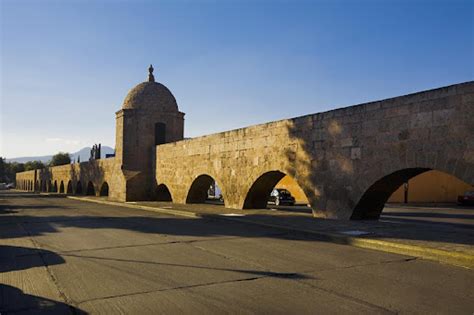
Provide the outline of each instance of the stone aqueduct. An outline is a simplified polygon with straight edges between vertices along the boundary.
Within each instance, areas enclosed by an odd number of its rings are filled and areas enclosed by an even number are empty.
[[[221,189],[226,207],[241,209],[266,207],[267,199],[274,186],[285,175],[291,176],[305,192],[315,217],[346,219],[377,219],[390,195],[402,184],[410,178],[429,170],[439,170],[453,175],[470,184],[474,184],[474,82],[468,82],[394,98],[224,132],[190,139],[183,140],[183,113],[179,112],[175,99],[167,88],[155,82],[151,71],[149,81],[140,84],[130,91],[121,110],[116,113],[116,157],[60,166],[17,174],[17,188],[25,190],[76,194],[105,195],[111,199],[123,201],[150,200],[164,200],[179,203],[204,203],[210,183],[215,180]]]

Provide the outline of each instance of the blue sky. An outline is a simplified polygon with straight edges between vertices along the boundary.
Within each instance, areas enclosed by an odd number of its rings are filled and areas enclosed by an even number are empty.
[[[180,110],[185,112],[185,136],[192,137],[297,116],[472,80],[474,76],[474,1],[462,1],[199,1],[43,1],[1,0],[1,59],[0,156],[12,157],[51,154],[61,150],[72,152],[97,142],[114,147],[115,127],[115,111],[119,110],[128,91],[137,84],[147,79],[147,66],[153,62],[156,80],[168,86],[177,99]]]

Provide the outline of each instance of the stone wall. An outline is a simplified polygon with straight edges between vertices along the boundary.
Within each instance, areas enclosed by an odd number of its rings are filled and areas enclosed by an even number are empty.
[[[62,184],[65,190],[61,193],[68,193],[68,186],[70,182],[70,193],[86,194],[89,182],[93,185],[94,191],[94,195],[99,195],[103,184],[107,183],[109,192],[108,194],[111,199],[120,199],[125,198],[125,180],[119,166],[116,165],[113,158],[109,158],[59,166],[51,167],[40,170],[17,173],[16,178],[17,187],[20,189],[41,192],[59,192]],[[36,187],[33,189],[24,189],[29,187]]]
[[[453,175],[470,184],[474,184],[474,121],[472,117],[474,106],[474,81],[437,89],[296,118],[278,121],[158,146],[156,150],[156,182],[167,186],[175,203],[194,202],[188,199],[188,194],[196,178],[201,179],[200,175],[206,174],[215,179],[222,190],[226,206],[236,208],[261,207],[272,188],[285,174],[292,176],[304,191],[310,202],[315,216],[329,218],[377,218],[390,195],[406,180],[430,169],[436,169]]]
[[[272,189],[285,175],[291,176],[304,191],[317,217],[347,219],[371,219],[378,218],[387,199],[402,183],[415,176],[432,169],[451,174],[470,184],[474,184],[474,120],[472,116],[474,109],[474,81],[437,89],[300,117],[284,120],[156,146],[156,151],[149,152],[153,162],[152,170],[132,167],[123,168],[122,162],[130,157],[94,161],[50,168],[38,172],[31,171],[17,174],[17,184],[25,190],[37,186],[37,190],[46,190],[63,185],[67,188],[70,180],[73,193],[77,193],[77,188],[81,186],[84,194],[90,181],[97,195],[104,182],[108,182],[110,198],[124,201],[137,196],[141,185],[153,187],[163,191],[150,192],[150,196],[171,196],[175,203],[203,202],[213,177],[221,189],[227,207],[238,208],[263,208]],[[137,133],[134,140],[139,141],[142,133]],[[116,151],[125,154],[125,150]]]

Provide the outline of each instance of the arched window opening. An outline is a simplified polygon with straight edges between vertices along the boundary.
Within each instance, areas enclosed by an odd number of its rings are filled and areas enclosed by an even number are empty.
[[[57,193],[58,191],[58,185],[56,180],[54,181],[53,192]]]
[[[104,182],[101,187],[100,192],[100,196],[108,196],[109,194],[109,186],[107,182]]]
[[[83,194],[83,190],[81,181],[78,181],[76,184],[76,189],[75,193],[78,194]]]
[[[63,193],[62,194],[65,192],[64,189],[64,182],[62,181],[60,182],[59,193]]]
[[[270,206],[282,210],[287,210],[311,213],[311,209],[308,205],[309,202],[303,190],[293,178],[280,171],[270,171],[263,174],[253,183],[246,196],[244,203],[244,209],[264,209]]]
[[[155,124],[155,145],[158,145],[166,143],[166,124],[160,122]]]
[[[203,174],[197,177],[192,183],[187,196],[186,203],[204,203],[223,204],[222,194],[219,188],[219,195],[221,196],[216,196],[216,186],[218,187],[215,180],[211,176]]]
[[[87,187],[86,195],[91,196],[95,196],[95,189],[93,183],[90,181],[89,180]]]
[[[463,198],[465,193],[474,195],[474,186],[452,175],[436,170],[425,168],[410,168],[400,170],[385,176],[374,183],[362,196],[354,209],[351,219],[359,219],[374,220],[378,219],[382,216],[384,220],[398,218],[412,216],[411,221],[415,215],[416,220],[421,220],[424,216],[422,208],[428,206],[443,203],[445,209],[453,209],[449,204],[455,205],[457,203],[464,204]],[[406,204],[410,206],[410,209],[406,208]],[[424,206],[418,209],[417,206]]]
[[[73,193],[72,184],[71,180],[69,180],[67,184],[67,188],[66,192],[67,194],[71,194]]]
[[[359,201],[354,209],[351,219],[378,219],[389,197],[403,184],[411,178],[430,170],[425,168],[409,168],[392,173],[375,182],[364,194]]]
[[[172,197],[170,192],[167,186],[163,184],[159,184],[157,188],[156,197],[157,201],[165,201],[172,202]]]

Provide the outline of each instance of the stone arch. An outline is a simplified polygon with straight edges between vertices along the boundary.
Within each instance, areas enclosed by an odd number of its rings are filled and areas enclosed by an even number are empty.
[[[243,209],[263,209],[267,207],[267,204],[270,194],[275,186],[286,174],[282,172],[277,170],[276,170],[266,172],[258,177],[247,192],[243,206]]]
[[[64,182],[61,180],[59,188],[59,193],[63,193],[61,194],[65,193],[65,191]]]
[[[92,182],[93,181],[89,181],[87,185],[86,194],[87,195],[91,196],[95,196],[96,195],[95,190],[95,188]]]
[[[109,194],[109,186],[107,182],[105,181],[104,181],[100,189],[100,191],[99,195],[102,196],[108,196]]]
[[[208,191],[210,187],[215,180],[214,178],[207,174],[203,174],[196,177],[193,181],[188,191],[186,199],[186,203],[204,203],[208,197]],[[216,181],[217,185],[222,188],[222,186]],[[223,196],[225,191],[222,191]]]
[[[377,180],[371,185],[368,188],[363,194],[355,206],[352,213],[351,219],[356,219],[377,220],[380,216],[384,208],[385,204],[392,194],[402,185],[412,178],[434,169],[428,168],[408,168],[399,170],[391,173]],[[448,173],[443,171],[443,173],[450,174]]]
[[[83,194],[83,189],[81,181],[78,181],[76,184],[75,194]]]
[[[67,184],[66,193],[68,194],[72,194],[73,192],[72,183],[70,179]]]
[[[57,181],[56,179],[54,182],[53,188],[53,192],[56,192],[57,194],[58,190],[58,186]]]
[[[167,201],[172,202],[173,200],[171,193],[168,188],[165,184],[161,184],[157,186],[156,195],[156,199],[159,201]]]

